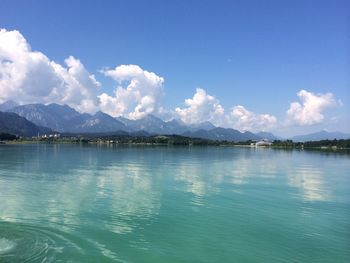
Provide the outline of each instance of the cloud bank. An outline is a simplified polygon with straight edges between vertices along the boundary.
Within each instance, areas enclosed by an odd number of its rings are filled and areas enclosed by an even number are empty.
[[[112,69],[106,69],[101,72],[106,76],[110,77],[117,82],[118,85],[113,96],[103,93],[99,97],[101,103],[100,106],[103,111],[113,116],[126,116],[131,119],[139,119],[151,113],[156,113],[160,111],[162,98],[164,94],[163,89],[164,79],[152,72],[149,72],[136,65],[122,65]]]
[[[240,130],[255,131],[263,131],[270,130],[276,127],[277,125],[277,119],[275,116],[267,114],[257,114],[248,110],[244,107],[240,105],[233,107],[230,113],[229,119],[233,127]]]
[[[235,128],[243,131],[247,130],[254,131],[262,131],[271,129],[277,125],[277,117],[267,114],[257,114],[248,110],[244,106],[238,105],[233,107],[230,112],[226,115],[224,108],[218,99],[211,95],[207,94],[205,90],[198,87],[193,97],[185,100],[185,105],[188,107],[182,108],[176,108],[176,113],[183,122],[187,124],[194,124],[206,121],[209,121],[218,126]]]
[[[105,92],[99,81],[84,66],[80,60],[72,56],[65,59],[63,65],[51,60],[44,54],[38,51],[33,51],[30,45],[20,32],[15,30],[11,31],[0,29],[0,103],[9,100],[14,100],[22,104],[33,103],[52,103],[67,104],[81,112],[87,112],[92,113],[101,110],[115,117],[122,116],[132,119],[139,119],[149,114],[163,115],[167,114],[174,118],[180,119],[188,125],[209,121],[218,126],[235,128],[240,130],[261,131],[270,130],[282,125],[275,116],[266,113],[262,114],[253,112],[240,105],[233,106],[230,110],[225,111],[218,98],[209,94],[202,88],[197,88],[192,98],[187,98],[182,107],[177,107],[173,110],[166,110],[162,104],[164,93],[164,78],[155,73],[143,69],[137,65],[120,65],[113,69],[105,68],[100,71],[104,76],[112,79],[117,83],[112,95]],[[316,94],[302,89],[297,94],[301,102],[291,102],[284,125],[311,125],[323,122],[325,118],[325,111],[339,104],[332,93]]]
[[[316,94],[309,92],[305,90],[300,90],[297,94],[301,102],[292,102],[287,112],[287,124],[310,125],[321,123],[324,119],[324,114],[323,114],[326,109],[334,107],[338,105],[338,103],[335,99],[333,93],[320,94]]]
[[[190,98],[185,100],[186,108],[179,108],[179,107],[175,109],[176,113],[184,123],[189,124],[194,124],[199,123],[205,121],[209,121],[215,124],[221,124],[222,120],[224,116],[224,108],[220,104],[219,100],[212,96],[207,94],[205,90],[200,88],[197,88],[195,93],[192,99]]]
[[[0,31],[0,100],[13,99],[21,103],[47,103],[54,102],[67,104],[81,111],[91,112],[96,111],[98,104],[97,94],[100,84],[96,79],[94,75],[90,74],[79,60],[71,56],[65,60],[65,67],[51,60],[41,52],[33,51],[28,43],[19,31],[8,31],[2,28]]]

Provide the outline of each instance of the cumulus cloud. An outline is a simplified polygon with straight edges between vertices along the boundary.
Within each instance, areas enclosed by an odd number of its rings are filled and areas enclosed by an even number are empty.
[[[192,99],[185,99],[186,108],[176,108],[176,113],[185,124],[195,124],[206,121],[209,121],[218,126],[229,127],[241,130],[253,130],[251,131],[269,130],[277,125],[277,118],[268,114],[257,114],[248,110],[240,105],[233,107],[230,113],[225,113],[225,111],[219,100],[213,96],[207,94],[205,90],[198,88]]]
[[[195,93],[192,99],[190,98],[185,100],[186,108],[176,108],[175,110],[177,114],[185,124],[194,124],[199,123],[205,121],[210,121],[215,124],[219,124],[224,116],[224,109],[221,105],[218,99],[211,95],[207,94],[205,90],[200,88],[197,88]]]
[[[305,90],[300,90],[297,94],[301,102],[292,102],[287,112],[287,123],[290,124],[295,123],[301,125],[310,125],[323,122],[324,118],[323,112],[327,109],[338,105],[338,103],[335,99],[332,93],[320,94],[316,94],[309,92]]]
[[[276,127],[277,123],[277,118],[274,116],[267,114],[257,114],[248,110],[244,107],[240,105],[233,107],[230,113],[229,119],[232,124],[233,128],[240,129],[238,130],[260,131],[270,130],[271,128]]]
[[[159,113],[164,110],[161,106],[161,101],[164,94],[163,89],[164,79],[152,72],[149,72],[136,65],[122,65],[112,69],[105,69],[101,72],[106,76],[110,77],[117,82],[118,85],[113,96],[104,93],[99,96],[101,109],[105,112],[113,116],[125,116],[131,119],[139,119],[151,113]]]
[[[97,110],[101,110],[113,116],[122,116],[132,119],[139,119],[151,113],[168,118],[178,117],[186,124],[197,124],[208,120],[217,126],[230,127],[241,130],[249,130],[254,131],[269,130],[278,126],[277,118],[272,115],[255,113],[240,105],[234,106],[230,112],[226,112],[218,99],[208,94],[204,89],[198,88],[192,98],[185,99],[185,107],[178,107],[173,111],[169,111],[163,107],[162,102],[164,94],[164,79],[156,74],[143,69],[136,65],[120,65],[113,69],[106,68],[101,71],[104,75],[113,79],[117,84],[113,95],[100,91],[101,84],[97,81],[94,75],[89,73],[80,60],[72,56],[66,58],[63,65],[49,59],[45,54],[33,50],[27,41],[19,31],[13,30],[0,29],[0,103],[11,99],[23,104],[30,103],[52,103],[67,104],[81,112],[93,113]],[[300,102],[292,102],[287,112],[286,124],[310,125],[322,122],[325,118],[324,113],[329,108],[341,105],[341,101],[336,101],[332,93],[317,94],[304,90],[297,92]]]
[[[90,74],[79,60],[71,56],[65,60],[66,67],[51,60],[41,52],[33,51],[29,44],[20,32],[15,30],[9,31],[2,29],[0,31],[0,101],[10,100],[11,99],[21,103],[50,103],[54,102],[63,104],[67,104],[81,111],[91,112],[96,111],[98,101],[97,94],[100,83],[95,79],[94,75]]]

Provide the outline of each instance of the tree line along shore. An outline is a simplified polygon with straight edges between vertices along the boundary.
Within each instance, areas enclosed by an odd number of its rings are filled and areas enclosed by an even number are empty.
[[[306,148],[337,150],[342,149],[350,149],[350,139],[310,141],[304,142],[294,142],[291,140],[274,140],[267,145],[257,146],[256,142],[251,140],[238,142],[213,140],[198,138],[187,137],[178,135],[165,135],[143,136],[119,135],[110,135],[98,136],[93,134],[77,135],[70,134],[57,136],[33,137],[22,137],[7,133],[0,133],[0,142],[5,143],[31,143],[35,142],[42,143],[79,143],[102,144],[133,144],[156,145],[187,145],[210,146],[238,146],[261,147],[307,149]]]

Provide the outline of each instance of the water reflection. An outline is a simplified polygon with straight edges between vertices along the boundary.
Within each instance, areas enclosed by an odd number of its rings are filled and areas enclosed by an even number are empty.
[[[273,180],[278,172],[280,172],[280,168],[276,162],[271,162],[270,155],[266,154],[266,150],[254,149],[214,149],[209,154],[201,153],[197,155],[195,149],[192,154],[197,157],[189,161],[179,163],[174,172],[175,180],[182,182],[184,184],[183,191],[194,194],[193,204],[203,204],[202,201],[205,196],[219,193],[222,189],[224,185],[228,185],[237,186],[251,183],[258,178],[263,178],[267,180]],[[218,151],[217,156],[214,151]]]
[[[0,163],[0,195],[2,202],[0,206],[0,219],[5,221],[28,220],[44,220],[70,228],[89,223],[84,220],[86,214],[98,210],[99,214],[95,215],[100,225],[111,231],[120,234],[130,232],[134,227],[130,218],[140,218],[149,219],[157,215],[161,206],[162,182],[166,176],[170,177],[170,182],[174,180],[180,183],[181,191],[192,194],[194,203],[201,204],[205,196],[218,194],[226,184],[237,187],[258,182],[267,184],[279,181],[285,175],[289,186],[299,189],[304,199],[311,201],[326,201],[332,197],[331,188],[326,186],[324,175],[320,169],[302,162],[291,153],[280,152],[274,154],[271,161],[271,151],[248,149],[241,150],[213,148],[209,150],[195,149],[191,151],[159,149],[147,157],[147,150],[123,149],[100,149],[89,147],[82,149],[76,146],[66,146],[54,145],[48,146],[14,147],[7,149],[2,148],[2,152],[6,152],[6,159]]]
[[[216,191],[214,180],[215,182],[215,178],[206,178],[204,173],[208,172],[207,168],[197,164],[189,165],[183,164],[185,165],[179,165],[176,170],[175,175],[175,179],[184,183],[184,187],[183,191],[191,193],[198,197],[202,197],[212,192]]]
[[[310,165],[306,165],[302,166],[296,168],[293,172],[288,172],[288,182],[290,186],[298,188],[300,192],[301,191],[303,199],[309,201],[327,201],[331,200],[331,193],[329,187],[328,189],[324,180],[324,175],[321,170],[317,169],[317,168]]]
[[[158,213],[160,206],[160,190],[156,187],[157,183],[157,171],[155,171],[151,174],[147,168],[142,166],[136,166],[132,164],[127,164],[122,166],[113,166],[105,168],[104,170],[99,172],[99,178],[96,204],[104,206],[104,209],[109,209],[112,216],[106,220],[105,224],[108,229],[115,233],[120,234],[130,232],[134,226],[129,219],[134,217],[148,220]],[[105,207],[105,203],[109,203],[109,208]]]
[[[44,221],[60,225],[64,228],[71,230],[85,224],[92,224],[85,219],[92,214],[95,218],[93,223],[116,233],[124,233],[132,231],[133,225],[131,218],[149,218],[156,214],[160,207],[159,198],[159,189],[154,189],[157,182],[157,169],[152,169],[152,175],[148,168],[139,163],[133,163],[133,159],[126,162],[127,154],[110,157],[106,151],[92,153],[90,148],[81,154],[81,149],[69,147],[59,150],[56,145],[51,148],[52,154],[47,152],[51,149],[45,146],[39,146],[37,155],[29,154],[33,149],[25,149],[8,151],[7,158],[16,160],[1,164],[2,174],[6,176],[0,176],[0,197],[2,201],[0,205],[0,220],[11,222],[20,221]]]
[[[42,244],[39,254],[56,259],[52,254],[67,254],[69,249],[72,254],[86,255],[93,251],[110,260],[123,260],[125,251],[155,251],[154,242],[161,248],[164,242],[172,242],[160,234],[161,238],[152,242],[151,238],[157,235],[159,225],[165,229],[170,224],[176,224],[176,230],[185,236],[193,226],[194,240],[200,235],[206,238],[206,230],[196,229],[197,225],[210,222],[214,229],[221,228],[220,220],[228,224],[225,220],[234,216],[235,220],[242,219],[241,226],[245,223],[244,217],[252,211],[264,216],[265,209],[271,209],[272,214],[278,215],[279,209],[286,209],[284,205],[274,201],[285,198],[287,206],[301,201],[316,202],[323,202],[335,199],[338,185],[335,180],[342,180],[343,176],[336,176],[339,169],[333,169],[342,162],[341,155],[335,165],[331,156],[295,152],[275,151],[263,149],[219,148],[212,147],[204,148],[139,148],[135,147],[115,148],[67,145],[30,145],[26,146],[0,146],[0,254],[2,249],[8,251],[18,233],[28,233],[25,240],[17,240],[21,244],[28,242],[28,248],[35,242]],[[188,210],[198,214],[206,210],[208,218],[196,217],[191,222],[187,221]],[[210,208],[223,215],[218,218],[210,213]],[[11,230],[4,235],[5,228]]]

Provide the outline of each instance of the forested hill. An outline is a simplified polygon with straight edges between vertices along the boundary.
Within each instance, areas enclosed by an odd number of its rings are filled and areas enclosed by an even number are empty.
[[[39,133],[40,134],[47,133],[51,132],[51,130],[47,128],[38,126],[24,118],[14,113],[6,112],[0,112],[0,132],[4,133],[8,133],[20,136],[26,136],[28,137],[35,136]]]

